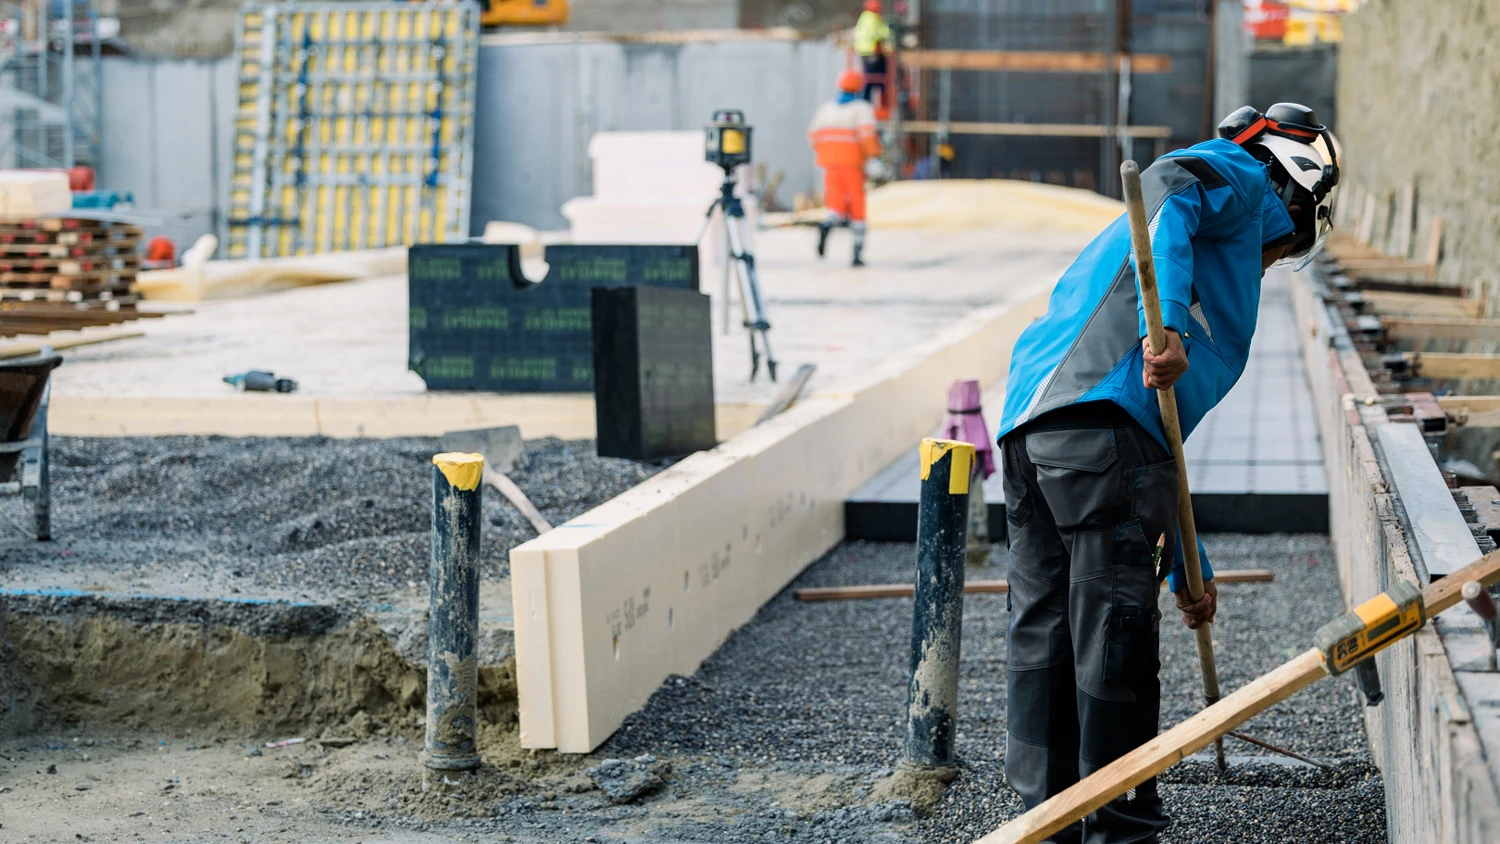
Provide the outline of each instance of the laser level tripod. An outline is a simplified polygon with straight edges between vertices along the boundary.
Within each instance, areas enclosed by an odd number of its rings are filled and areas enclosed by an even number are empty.
[[[725,172],[719,195],[710,205],[695,242],[700,242],[711,223],[715,210],[722,210],[728,250],[726,258],[725,310],[726,331],[729,307],[727,277],[732,261],[739,287],[743,326],[748,330],[752,365],[750,380],[756,379],[763,350],[770,380],[775,382],[777,363],[772,352],[769,337],[770,326],[759,286],[742,203],[735,193],[737,183],[735,171],[738,166],[749,161],[751,128],[744,123],[743,113],[733,110],[716,111],[707,128],[706,160],[719,166]]]

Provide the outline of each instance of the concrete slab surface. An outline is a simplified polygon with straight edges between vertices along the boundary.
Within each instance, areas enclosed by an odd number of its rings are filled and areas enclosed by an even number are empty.
[[[1197,427],[1184,445],[1199,530],[1230,532],[1327,532],[1327,489],[1313,400],[1296,335],[1286,276],[1274,271],[1264,280],[1255,338],[1247,368],[1233,390]],[[915,442],[909,452],[859,488],[846,505],[846,532],[852,538],[914,542],[919,486],[918,460]],[[999,470],[983,484],[992,538],[1005,536],[1003,486]],[[984,417],[992,432],[1000,419],[1004,402],[1004,381],[990,385],[984,392]]]
[[[402,275],[278,292],[236,300],[195,303],[190,312],[133,324],[144,336],[72,350],[55,376],[54,430],[84,435],[182,433],[247,435],[246,417],[270,434],[431,435],[434,413],[415,403],[434,396],[407,367],[407,289]],[[818,366],[807,393],[827,391],[943,328],[977,307],[1026,299],[1051,283],[1088,239],[1087,233],[988,228],[961,232],[900,230],[871,232],[863,269],[850,268],[848,233],[835,232],[826,261],[816,260],[812,229],[790,228],[759,232],[753,245],[772,327],[772,345],[785,379],[803,362]],[[727,336],[720,329],[723,306],[718,268],[708,267],[700,283],[715,303],[714,359],[717,401],[724,406],[753,408],[770,402],[779,387],[764,377],[750,383],[747,334],[740,328],[737,292],[730,297],[734,327]],[[529,406],[493,409],[510,418],[470,420],[466,425],[518,423],[526,436],[590,437],[593,421],[591,396],[526,394]],[[221,377],[249,369],[266,369],[299,382],[296,395],[238,395]],[[362,434],[358,425],[333,423],[324,417],[369,415],[369,401],[379,402],[385,416],[422,415],[421,422],[372,427]],[[119,403],[127,399],[200,400],[206,405],[179,404],[140,422],[150,411]],[[494,394],[448,393],[482,402]],[[577,420],[567,429],[558,418]]]

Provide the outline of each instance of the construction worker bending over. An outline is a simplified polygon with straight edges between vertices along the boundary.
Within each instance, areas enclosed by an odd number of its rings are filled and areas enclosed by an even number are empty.
[[[824,200],[827,216],[819,224],[817,254],[824,257],[828,237],[834,225],[848,225],[854,234],[853,267],[863,266],[862,255],[866,229],[865,165],[868,161],[879,156],[881,150],[872,106],[858,96],[864,80],[859,71],[846,68],[838,79],[839,95],[837,99],[823,104],[815,114],[808,132],[809,140],[815,152],[817,165],[824,169]]]
[[[862,61],[864,73],[863,99],[878,107],[884,102],[887,71],[886,57],[892,37],[891,31],[883,17],[881,0],[866,0],[863,11],[857,20],[854,32],[855,47]]]
[[[1046,314],[1028,327],[1015,344],[999,436],[1010,549],[1006,776],[1029,810],[1157,735],[1159,714],[1158,585],[1170,563],[1169,584],[1186,624],[1192,629],[1215,618],[1216,593],[1206,555],[1202,556],[1205,593],[1196,604],[1188,598],[1177,526],[1177,467],[1166,446],[1156,391],[1174,386],[1184,436],[1230,391],[1246,365],[1256,321],[1263,272],[1275,263],[1305,264],[1321,247],[1331,222],[1331,192],[1339,177],[1333,142],[1312,109],[1279,103],[1263,116],[1247,107],[1224,121],[1219,138],[1161,157],[1141,175],[1168,343],[1162,355],[1150,354],[1131,252],[1130,224],[1123,215],[1089,245],[1057,283]],[[1051,839],[1059,844],[1153,842],[1168,824],[1153,778]],[[1172,552],[1153,565],[1159,536]]]

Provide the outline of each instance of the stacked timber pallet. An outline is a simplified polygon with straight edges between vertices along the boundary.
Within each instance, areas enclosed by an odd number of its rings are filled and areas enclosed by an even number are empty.
[[[0,336],[33,335],[114,324],[160,315],[138,311],[132,288],[141,269],[140,243],[143,233],[138,225],[65,217],[0,218]]]
[[[140,270],[139,244],[143,233],[139,226],[73,218],[0,219],[0,299],[8,299],[80,302],[91,299],[108,300],[128,296]]]

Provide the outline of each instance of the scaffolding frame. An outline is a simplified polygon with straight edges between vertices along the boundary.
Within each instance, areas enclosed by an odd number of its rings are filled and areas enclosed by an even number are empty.
[[[480,6],[463,2],[311,2],[249,3],[242,7],[236,35],[239,89],[228,216],[222,237],[228,258],[263,258],[432,242],[462,242],[468,238]]]
[[[117,19],[100,15],[92,0],[0,0],[0,167],[63,169],[78,165],[98,166],[102,141],[102,48],[118,29]]]

